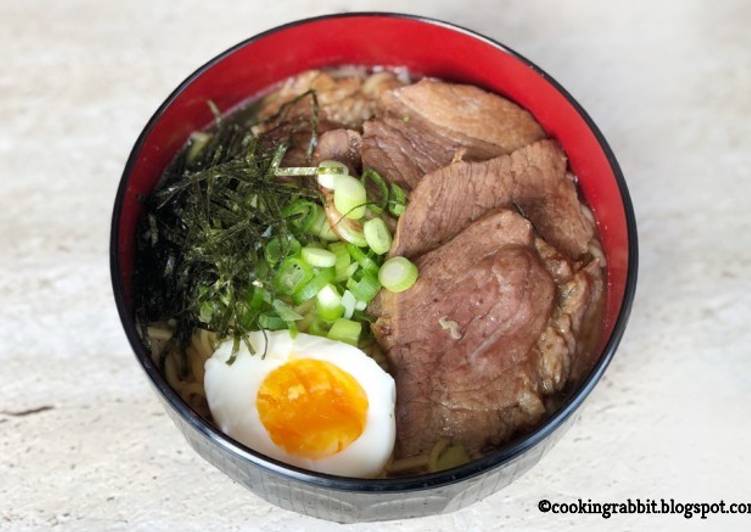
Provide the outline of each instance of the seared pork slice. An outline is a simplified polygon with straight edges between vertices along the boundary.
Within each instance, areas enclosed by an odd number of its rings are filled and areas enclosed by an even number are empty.
[[[401,85],[395,74],[386,71],[368,75],[354,75],[338,76],[318,70],[309,70],[287,80],[279,88],[263,98],[258,115],[262,121],[275,116],[282,110],[283,106],[308,91],[315,91],[319,107],[319,119],[350,128],[360,128],[363,122],[373,116],[378,98],[383,92]],[[310,116],[313,101],[311,97],[306,97],[286,108],[284,120]]]
[[[560,255],[555,255],[554,249],[539,238],[536,243],[548,270],[556,281],[557,287],[556,304],[548,324],[536,344],[533,356],[537,358],[538,380],[541,392],[546,395],[551,395],[564,390],[567,384],[580,382],[591,369],[596,360],[596,343],[599,338],[602,324],[601,313],[604,301],[604,289],[603,270],[595,259],[577,271],[573,272],[573,265]]]
[[[567,293],[563,290],[561,297],[564,311],[576,308],[573,303],[578,303],[581,309],[577,312],[570,312],[573,332],[576,339],[576,346],[572,360],[569,382],[581,382],[592,369],[597,360],[598,352],[597,345],[602,335],[603,322],[602,318],[605,302],[605,272],[596,259],[588,263],[576,273],[587,282],[587,289],[582,298],[576,298],[576,293]]]
[[[503,210],[476,221],[442,246],[416,259],[421,276],[410,290],[397,294],[382,290],[370,310],[378,317],[372,328],[379,343],[386,351],[397,381],[397,455],[405,457],[427,452],[438,439],[443,437],[463,443],[471,453],[501,443],[519,430],[531,427],[541,419],[545,409],[539,390],[537,362],[534,348],[552,313],[555,295],[555,285],[534,245],[534,234],[531,224],[513,211]]]
[[[346,164],[352,174],[358,174],[361,166],[360,153],[362,140],[361,136],[357,131],[349,129],[336,129],[327,131],[320,136],[316,153],[316,162],[327,160],[335,160]]]
[[[406,210],[399,219],[391,254],[415,257],[438,246],[458,233],[472,222],[494,208],[517,206],[533,224],[542,237],[569,257],[574,259],[587,252],[589,243],[594,236],[593,224],[582,211],[575,185],[566,175],[566,157],[555,141],[543,140],[518,150],[511,154],[480,162],[457,162],[426,175],[412,191]]]
[[[362,154],[364,167],[373,167],[387,179],[408,188],[414,188],[422,176],[448,164],[458,155],[469,161],[484,160],[511,152],[545,137],[545,132],[528,112],[506,99],[473,86],[448,83],[432,79],[424,79],[417,83],[384,92],[378,102],[377,119],[364,123],[363,149]]]

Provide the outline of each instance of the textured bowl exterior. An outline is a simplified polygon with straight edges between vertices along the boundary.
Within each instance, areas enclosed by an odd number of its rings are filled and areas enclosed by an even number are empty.
[[[206,460],[263,499],[282,508],[321,519],[345,523],[367,522],[411,518],[456,511],[483,499],[510,484],[534,466],[575,421],[575,416],[571,416],[562,423],[539,444],[517,457],[462,481],[404,491],[354,491],[318,486],[281,474],[271,474],[262,468],[248,465],[246,460],[207,437],[193,424],[183,418],[165,402],[165,409],[193,449]]]
[[[627,322],[636,285],[638,247],[635,222],[628,191],[616,159],[595,124],[573,98],[547,74],[517,53],[477,33],[439,21],[406,15],[383,13],[351,13],[301,20],[257,35],[217,56],[186,79],[157,110],[137,140],[126,165],[116,197],[112,222],[110,260],[114,296],[123,326],[135,354],[170,416],[192,447],[210,463],[264,499],[283,508],[324,519],[341,522],[373,521],[422,516],[458,510],[507,486],[535,464],[573,422],[577,409],[603,375],[617,348]],[[504,95],[528,109],[550,134],[562,145],[579,180],[580,191],[595,215],[608,265],[608,288],[600,359],[588,377],[538,429],[473,462],[445,472],[391,479],[354,479],[314,473],[277,462],[224,435],[190,408],[164,380],[138,335],[132,305],[132,282],[135,230],[141,207],[140,197],[153,189],[166,166],[191,132],[208,124],[213,119],[205,100],[212,99],[223,112],[281,80],[307,69],[348,64],[377,65],[402,65],[418,73],[477,85]],[[274,56],[274,62],[260,61],[256,58]]]

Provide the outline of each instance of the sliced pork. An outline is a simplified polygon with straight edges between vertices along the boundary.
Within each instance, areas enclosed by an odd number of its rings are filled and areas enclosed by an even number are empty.
[[[555,141],[542,140],[512,153],[482,162],[457,162],[426,175],[411,192],[409,204],[399,221],[391,254],[415,257],[434,248],[455,235],[469,224],[491,210],[501,207],[517,207],[533,224],[542,237],[573,259],[587,252],[594,233],[593,225],[582,211],[574,182],[566,176],[566,157]]]
[[[373,117],[378,99],[386,91],[402,85],[394,73],[385,71],[367,75],[336,75],[318,70],[309,70],[287,80],[277,89],[263,99],[258,117],[262,120],[268,119],[284,113],[283,120],[309,116],[313,108],[313,99],[309,96],[300,99],[294,104],[289,103],[309,91],[315,91],[319,112],[319,119],[350,128],[360,128],[363,122]]]
[[[510,153],[546,136],[544,131],[528,112],[506,99],[473,86],[448,83],[432,79],[423,79],[417,83],[382,92],[376,110],[377,119],[363,123],[363,166],[373,168],[387,179],[410,189],[416,186],[422,176],[448,164],[457,156],[472,162]]]
[[[361,134],[356,131],[349,129],[335,129],[324,132],[319,139],[315,159],[317,163],[324,160],[335,160],[343,163],[347,165],[351,174],[356,175],[359,171],[361,167],[360,153],[362,142]]]
[[[410,456],[428,451],[440,437],[462,442],[470,451],[478,451],[487,446],[499,444],[520,428],[533,426],[546,411],[538,391],[537,361],[530,356],[547,324],[555,303],[555,285],[534,246],[534,233],[530,223],[512,211],[504,210],[477,221],[441,247],[417,259],[421,277],[410,290],[399,294],[382,291],[372,310],[378,317],[372,328],[377,340],[386,350],[390,365],[396,371],[398,452],[400,456]]]

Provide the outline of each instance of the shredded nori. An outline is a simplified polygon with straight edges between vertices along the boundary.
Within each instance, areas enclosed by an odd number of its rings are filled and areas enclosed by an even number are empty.
[[[273,238],[280,242],[281,260],[290,252],[289,242],[306,239],[283,213],[285,206],[298,199],[322,200],[312,180],[279,179],[276,172],[284,156],[291,133],[285,138],[270,140],[255,134],[247,121],[221,117],[211,102],[217,120],[208,132],[210,138],[190,159],[190,142],[168,169],[156,191],[144,199],[144,214],[138,227],[135,279],[136,314],[141,323],[175,320],[175,338],[182,346],[186,345],[194,329],[199,326],[214,331],[221,337],[233,337],[236,349],[250,331],[262,329],[257,322],[260,313],[269,308],[274,296],[271,269],[264,255],[264,248]],[[315,93],[309,91],[283,106],[270,121],[275,124],[283,121],[288,109],[302,98],[311,97],[312,110],[304,127],[310,128],[309,157],[315,148],[318,110]],[[253,291],[262,288],[267,296],[261,307],[251,305]]]

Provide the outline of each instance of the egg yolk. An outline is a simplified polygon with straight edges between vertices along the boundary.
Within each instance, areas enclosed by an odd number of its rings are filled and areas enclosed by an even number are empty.
[[[367,397],[362,387],[351,375],[330,363],[319,359],[302,358],[292,360],[270,372],[261,384],[256,397],[256,405],[261,421],[274,443],[292,455],[313,459],[318,459],[333,455],[345,449],[362,434],[365,426],[368,403]]]

